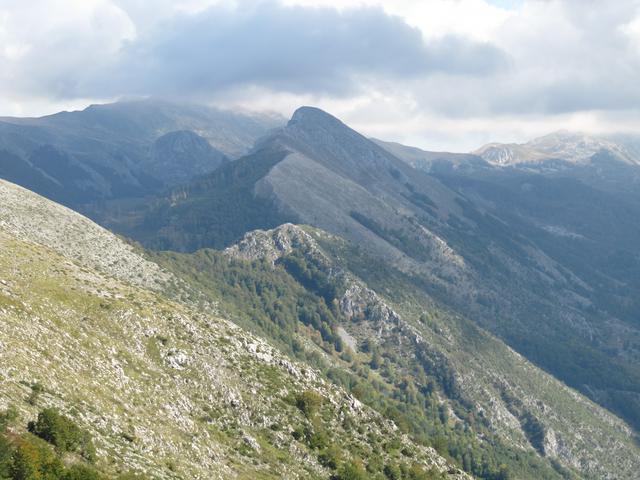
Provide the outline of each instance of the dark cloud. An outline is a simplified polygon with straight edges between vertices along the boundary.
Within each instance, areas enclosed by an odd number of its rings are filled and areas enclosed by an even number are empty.
[[[151,94],[156,95],[204,95],[233,86],[253,85],[291,93],[324,93],[342,95],[353,93],[362,81],[371,80],[413,78],[433,73],[480,76],[499,70],[507,64],[504,54],[494,46],[476,43],[471,40],[449,36],[432,42],[426,42],[419,30],[410,27],[401,18],[390,16],[377,8],[363,8],[341,12],[327,8],[286,7],[274,2],[261,2],[248,8],[213,7],[199,14],[183,15],[156,26],[125,46],[116,60],[84,84],[85,95]]]

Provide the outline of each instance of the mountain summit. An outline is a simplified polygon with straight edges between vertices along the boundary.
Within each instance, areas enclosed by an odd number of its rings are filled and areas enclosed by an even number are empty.
[[[290,127],[296,125],[303,125],[307,124],[308,126],[317,127],[321,125],[333,125],[338,128],[345,126],[340,120],[323,110],[319,108],[311,106],[302,106],[295,110],[287,124]]]

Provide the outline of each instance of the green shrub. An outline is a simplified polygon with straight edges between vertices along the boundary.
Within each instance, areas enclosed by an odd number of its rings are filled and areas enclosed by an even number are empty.
[[[148,480],[146,479],[148,478],[141,474],[133,472],[128,472],[121,474],[117,477],[116,476],[116,480]]]
[[[10,406],[9,408],[0,414],[0,434],[5,432],[9,424],[17,419],[18,413],[14,406]]]
[[[32,435],[24,435],[16,440],[9,470],[11,480],[59,480],[62,476],[64,469],[63,465],[50,446],[40,439]]]
[[[305,430],[302,426],[298,427],[294,430],[291,433],[294,439],[299,441],[303,439],[305,436]]]
[[[308,443],[310,448],[315,449],[322,449],[326,447],[330,444],[330,440],[328,435],[325,431],[320,429],[313,432],[309,432],[308,439]]]
[[[10,443],[4,435],[0,434],[0,479],[5,479],[9,477],[9,472],[11,463],[11,459],[13,451]]]
[[[302,412],[307,418],[312,418],[318,411],[322,405],[324,399],[319,394],[311,390],[308,390],[297,395],[295,404]]]
[[[386,477],[390,480],[400,480],[402,475],[400,468],[397,464],[389,464],[384,466],[384,473]]]
[[[74,452],[79,453],[88,460],[93,462],[95,459],[95,450],[88,434],[81,429],[69,418],[61,414],[55,409],[49,408],[41,411],[38,415],[37,421],[29,423],[28,427],[30,432],[53,445],[61,452]]]
[[[31,385],[31,392],[28,398],[27,397],[27,402],[31,405],[35,405],[37,402],[40,396],[44,391],[44,389],[43,385],[38,382],[36,382]]]
[[[340,480],[366,480],[370,478],[366,471],[361,461],[357,459],[346,463],[340,468],[337,478]]]
[[[85,465],[78,464],[70,466],[64,473],[60,480],[102,480],[103,478],[97,471]]]
[[[339,448],[334,445],[330,445],[323,451],[319,454],[318,459],[321,465],[332,470],[338,469],[337,468],[341,459],[341,452]]]

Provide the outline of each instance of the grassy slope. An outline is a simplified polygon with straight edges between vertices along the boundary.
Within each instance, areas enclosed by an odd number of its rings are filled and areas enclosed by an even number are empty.
[[[312,370],[290,363],[275,350],[225,320],[168,301],[160,295],[119,281],[84,267],[40,245],[19,240],[0,231],[0,364],[0,409],[16,405],[22,425],[45,406],[57,406],[93,434],[100,458],[106,459],[99,467],[107,472],[134,469],[158,478],[326,478],[329,474],[317,461],[322,448],[313,449],[305,440],[295,440],[289,432],[304,427],[316,432],[326,432],[343,446],[340,463],[355,457],[388,461],[396,457],[405,462],[429,465],[436,452],[413,445],[394,431],[394,427],[318,377]],[[293,396],[312,389],[326,399],[316,415],[309,419],[294,405]],[[28,402],[33,382],[41,383],[46,390],[33,402]],[[413,453],[411,459],[399,453],[402,447]]]

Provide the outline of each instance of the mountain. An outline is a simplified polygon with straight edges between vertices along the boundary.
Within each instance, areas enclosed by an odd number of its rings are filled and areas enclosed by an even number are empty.
[[[281,122],[277,117],[238,114],[201,106],[179,105],[157,100],[138,100],[91,106],[82,111],[60,113],[40,118],[0,118],[0,175],[5,179],[29,188],[66,205],[81,209],[96,202],[143,197],[189,180],[199,175],[213,171],[228,158],[236,158],[250,149],[256,139]]]
[[[441,152],[435,152],[422,150],[418,148],[404,145],[394,142],[388,142],[377,139],[370,139],[374,142],[398,158],[402,159],[414,168],[428,172],[460,170],[474,171],[478,169],[486,168],[491,165],[479,155],[463,153]]]
[[[171,277],[159,287],[162,295],[195,310],[215,310],[316,371],[323,379],[351,392],[365,405],[392,420],[411,440],[432,446],[478,478],[631,478],[638,467],[636,437],[640,422],[640,328],[637,323],[640,255],[637,245],[640,203],[629,174],[620,182],[604,168],[591,162],[549,161],[569,167],[531,168],[532,162],[500,167],[474,154],[433,153],[367,139],[327,113],[312,107],[301,107],[286,125],[260,138],[248,154],[166,191],[137,201],[95,203],[93,211],[104,225],[149,247],[148,258]],[[612,163],[633,172],[637,167],[601,150],[596,159],[609,155]],[[623,418],[630,426],[595,404],[593,400]],[[198,140],[182,139],[176,143],[202,144]]]
[[[187,130],[180,130],[165,134],[156,139],[151,146],[148,158],[141,163],[140,167],[147,170],[156,172],[156,177],[166,185],[176,185],[187,182],[194,177],[208,173],[216,169],[223,163],[229,160],[227,156],[218,150],[212,147],[208,141],[194,132]]]
[[[559,131],[546,136],[540,137],[523,144],[504,144],[494,143],[483,146],[473,153],[494,165],[503,166],[516,165],[524,163],[533,163],[551,160],[559,160],[573,164],[589,162],[592,157],[605,150],[617,158],[620,162],[633,165],[640,165],[640,158],[622,144],[611,141],[607,139],[566,131]]]
[[[594,188],[618,195],[624,195],[627,201],[637,201],[636,195],[640,181],[640,153],[638,137],[631,135],[614,135],[599,137],[564,131],[560,131],[531,141],[524,144],[490,144],[481,148],[474,153],[495,167],[533,172],[553,177],[568,177],[576,179]]]
[[[428,447],[415,443],[388,420],[327,380],[309,365],[293,361],[265,342],[224,318],[214,304],[202,305],[170,298],[169,289],[188,297],[190,288],[172,273],[145,258],[133,247],[74,212],[12,184],[0,180],[0,356],[2,364],[0,398],[0,471],[4,476],[8,452],[15,468],[45,468],[38,459],[59,456],[68,469],[83,466],[84,475],[71,478],[95,478],[84,471],[98,469],[105,478],[114,478],[120,472],[137,472],[136,478],[176,479],[247,478],[326,478],[333,472],[339,478],[380,478],[383,471],[411,471],[414,478],[471,478]],[[26,431],[27,421],[55,417],[59,411],[74,427],[57,420],[49,426],[58,437],[45,435],[32,425],[29,429],[59,447],[55,450]],[[59,443],[78,427],[95,447],[95,453],[74,455],[72,445]]]
[[[164,248],[176,250],[195,250],[204,246],[223,247],[237,240],[246,232],[258,228],[272,228],[286,221],[311,224],[337,234],[349,232],[348,237],[370,243],[386,256],[401,259],[402,253],[392,244],[382,239],[361,223],[363,215],[385,220],[382,227],[391,229],[412,228],[408,219],[397,214],[402,209],[432,209],[433,201],[426,195],[441,195],[444,204],[453,204],[450,192],[432,177],[420,173],[326,113],[314,108],[304,107],[296,112],[286,127],[276,130],[259,142],[251,154],[191,183],[176,189],[150,207],[124,217],[125,222],[119,225],[117,217],[108,224],[154,248]],[[234,232],[225,236],[222,232]],[[260,214],[252,217],[258,209]]]
[[[640,207],[637,195],[613,193],[573,177],[512,168],[493,167],[475,156],[463,156],[467,169],[455,165],[447,169],[441,154],[438,170],[425,172],[359,134],[330,115],[315,108],[304,107],[297,111],[287,125],[260,140],[251,154],[133,210],[109,212],[104,224],[153,248],[191,252],[204,247],[223,248],[239,240],[248,230],[273,228],[285,222],[309,224],[346,239],[408,276],[427,294],[504,339],[514,350],[640,428],[640,346],[640,328],[637,323],[640,255],[637,244]]]

